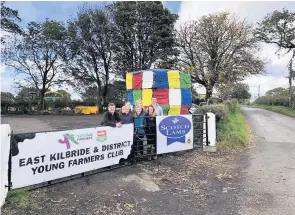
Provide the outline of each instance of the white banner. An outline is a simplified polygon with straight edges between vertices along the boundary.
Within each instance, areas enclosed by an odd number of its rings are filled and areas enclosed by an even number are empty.
[[[126,159],[130,155],[133,142],[133,124],[127,124],[120,128],[105,127],[101,127],[64,131],[37,133],[33,139],[26,139],[22,142],[18,142],[19,153],[12,157],[12,189],[28,186],[81,173],[113,165],[119,163],[120,159]]]
[[[185,150],[193,149],[193,134],[192,119],[192,115],[178,115],[176,116],[157,116],[156,120],[157,124],[157,154],[160,154]]]

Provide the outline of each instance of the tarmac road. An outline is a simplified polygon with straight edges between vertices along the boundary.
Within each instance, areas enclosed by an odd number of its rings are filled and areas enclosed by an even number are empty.
[[[262,109],[242,107],[242,111],[254,135],[253,140],[255,146],[249,153],[249,165],[245,172],[246,172],[245,179],[243,183],[245,194],[240,196],[240,202],[243,202],[240,214],[263,215],[275,214],[276,215],[291,215],[295,214],[295,119],[281,114]]]

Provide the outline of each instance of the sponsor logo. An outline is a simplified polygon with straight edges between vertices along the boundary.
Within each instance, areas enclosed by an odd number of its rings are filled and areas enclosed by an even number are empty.
[[[58,142],[62,144],[65,144],[68,151],[69,148],[70,150],[71,144],[71,143],[74,144],[78,145],[80,141],[83,141],[93,139],[93,134],[91,133],[84,133],[76,135],[76,138],[74,134],[65,133],[67,134],[63,134],[63,139],[59,139]]]
[[[70,142],[71,142],[77,145],[79,144],[75,138],[73,134],[69,134],[67,133],[63,135],[64,139],[63,140],[61,139],[58,140],[59,143],[67,145],[66,146],[67,150],[70,149],[70,145],[71,147]]]
[[[190,131],[192,127],[191,122],[186,118],[182,116],[169,116],[171,117],[167,117],[160,122],[159,126],[159,130],[161,134],[167,137],[167,145],[170,145],[176,142],[184,143],[185,144],[186,143],[185,139],[185,135],[190,132]],[[191,142],[190,137],[187,141],[188,144],[192,143]]]
[[[82,134],[78,134],[77,136],[77,139],[78,141],[83,140],[89,140],[93,138],[93,134],[91,133],[86,133]]]
[[[98,132],[97,130],[97,135],[96,140],[99,142],[103,142],[107,140],[107,131],[105,130],[99,130]]]

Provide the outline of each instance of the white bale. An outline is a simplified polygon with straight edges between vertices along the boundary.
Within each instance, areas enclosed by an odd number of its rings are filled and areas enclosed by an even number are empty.
[[[177,105],[181,105],[181,89],[169,89],[169,104],[170,106]]]
[[[144,71],[143,73],[142,80],[142,88],[144,89],[148,88],[149,89],[153,87],[154,75],[153,71],[149,70],[148,71]]]

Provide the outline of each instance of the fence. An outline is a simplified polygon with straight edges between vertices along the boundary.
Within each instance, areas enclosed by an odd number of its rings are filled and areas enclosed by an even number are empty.
[[[2,176],[6,174],[5,186],[1,183],[1,188],[7,186],[10,189],[16,189],[24,187],[35,188],[49,185],[71,179],[133,164],[145,159],[149,160],[156,159],[158,155],[185,150],[194,149],[200,149],[203,145],[207,146],[214,142],[215,145],[214,134],[211,138],[209,134],[215,131],[212,127],[209,119],[214,120],[214,114],[208,114],[204,115],[186,115],[172,116],[142,117],[135,118],[135,120],[141,120],[141,123],[129,124],[123,125],[123,128],[100,127],[61,131],[40,132],[36,133],[14,134],[6,145],[11,146],[11,152],[9,158],[7,174],[2,172]],[[4,149],[9,154],[10,149]]]

